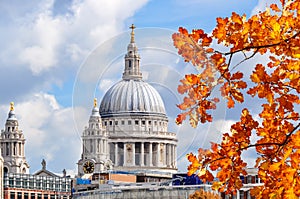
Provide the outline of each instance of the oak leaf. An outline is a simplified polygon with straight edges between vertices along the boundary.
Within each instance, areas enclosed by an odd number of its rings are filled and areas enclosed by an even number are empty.
[[[217,23],[210,36],[201,29],[195,29],[190,33],[184,28],[179,28],[179,33],[175,33],[172,37],[176,48],[185,61],[189,62],[201,72],[185,76],[178,88],[179,93],[185,95],[182,103],[177,106],[184,112],[178,115],[176,122],[180,124],[189,116],[190,123],[194,128],[202,123],[213,122],[212,111],[219,108],[219,97],[212,96],[218,92],[227,102],[227,108],[242,110],[239,120],[231,126],[230,133],[223,131],[221,143],[212,143],[211,149],[198,149],[198,156],[188,155],[189,162],[188,174],[198,173],[203,182],[216,180],[211,187],[219,191],[234,194],[242,185],[240,175],[247,175],[245,168],[247,164],[243,160],[243,153],[250,148],[256,150],[257,156],[255,167],[258,169],[258,173],[262,186],[253,187],[250,194],[256,198],[300,198],[300,129],[299,107],[300,101],[300,25],[300,0],[280,0],[280,3],[272,4],[263,11],[248,18],[244,15],[240,15],[235,12],[229,17],[217,17]],[[249,104],[253,104],[255,116],[253,118],[248,108]],[[266,61],[265,65],[261,63],[261,59],[256,59],[256,54],[261,54]],[[256,135],[257,139],[253,140],[253,135]],[[252,71],[248,77],[248,71]],[[238,101],[240,105],[235,106]]]

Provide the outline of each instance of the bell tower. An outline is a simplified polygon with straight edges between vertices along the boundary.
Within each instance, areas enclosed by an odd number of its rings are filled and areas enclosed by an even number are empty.
[[[29,172],[29,165],[26,160],[25,155],[25,151],[24,147],[25,143],[25,140],[23,132],[19,128],[18,120],[17,119],[14,110],[14,104],[12,101],[10,104],[10,110],[8,114],[8,117],[6,121],[5,128],[1,133],[1,137],[0,141],[1,147],[1,153],[4,160],[4,172],[7,173],[7,172],[12,173],[21,173],[28,174]]]
[[[94,106],[92,110],[92,113],[89,119],[88,125],[83,132],[82,137],[82,151],[81,158],[78,162],[78,175],[81,176],[85,174],[98,173],[112,169],[112,163],[109,159],[108,137],[108,133],[104,127],[102,127],[102,122],[101,117],[99,113],[99,109],[97,107],[97,99],[94,99]]]

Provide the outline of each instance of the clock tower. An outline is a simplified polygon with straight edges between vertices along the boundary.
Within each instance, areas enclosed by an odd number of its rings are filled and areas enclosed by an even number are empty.
[[[94,106],[92,110],[92,113],[89,120],[88,125],[83,132],[82,137],[82,151],[81,158],[78,162],[78,173],[79,177],[85,174],[98,173],[106,171],[112,169],[112,163],[109,159],[108,138],[108,133],[105,128],[102,127],[102,122],[101,117],[99,113],[99,109],[97,107],[97,101],[98,100],[94,99]]]

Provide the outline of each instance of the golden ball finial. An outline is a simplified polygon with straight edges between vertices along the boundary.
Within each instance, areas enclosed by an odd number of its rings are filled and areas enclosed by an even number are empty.
[[[11,102],[10,105],[10,111],[13,111],[14,109],[14,102]]]
[[[94,107],[97,107],[97,98],[94,98]]]

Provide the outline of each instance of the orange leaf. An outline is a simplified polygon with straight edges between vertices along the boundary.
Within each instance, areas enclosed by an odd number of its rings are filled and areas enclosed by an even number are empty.
[[[212,48],[207,48],[206,51],[207,53],[211,53],[214,52],[214,49]]]
[[[230,79],[233,80],[239,79],[243,78],[243,73],[239,72],[237,72],[233,74]]]
[[[233,91],[232,89],[232,95],[236,101],[240,102],[240,103],[244,102],[244,98],[242,93],[238,90],[234,89]]]
[[[192,153],[190,153],[186,155],[187,158],[189,162],[193,162],[197,160],[197,157]]]
[[[281,162],[278,162],[274,163],[269,166],[269,170],[272,172],[280,169],[280,165],[282,165],[282,163]]]
[[[212,151],[216,152],[218,148],[218,144],[216,143],[211,142],[211,147]]]
[[[212,41],[212,38],[210,37],[206,37],[202,39],[202,45],[205,46],[209,46]]]
[[[236,13],[234,11],[232,14],[231,20],[232,18],[232,21],[238,24],[242,24],[243,22],[241,17],[239,17],[241,16]]]
[[[271,4],[270,7],[273,11],[278,12],[282,11],[278,8],[277,4]]]
[[[180,27],[179,30],[180,33],[186,35],[188,35],[188,33],[187,29],[186,29],[182,27]]]
[[[229,108],[233,108],[235,103],[231,97],[228,98],[227,107]]]
[[[186,75],[185,77],[188,83],[192,85],[197,84],[199,83],[199,79],[197,75],[192,74],[190,75]]]
[[[184,114],[181,114],[177,115],[176,121],[175,121],[177,125],[182,124],[182,121],[185,120],[186,116]]]
[[[237,87],[238,88],[244,89],[247,88],[247,83],[241,80],[237,82],[235,82],[235,84]]]

